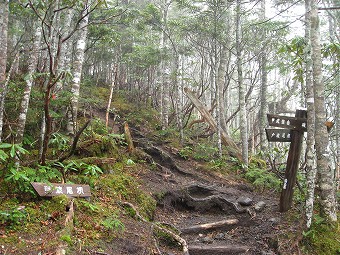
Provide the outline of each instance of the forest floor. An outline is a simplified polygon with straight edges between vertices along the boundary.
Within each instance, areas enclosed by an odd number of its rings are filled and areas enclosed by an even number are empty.
[[[119,219],[124,226],[124,231],[113,232],[106,229],[100,224],[104,217],[97,208],[99,204],[110,214],[114,214],[127,205],[132,205],[134,210],[139,210],[136,200],[130,203],[128,199],[122,199],[123,194],[132,192],[124,188],[118,178],[113,182],[122,193],[113,198],[110,191],[99,187],[113,176],[104,173],[94,186],[93,197],[89,202],[76,200],[74,228],[72,233],[62,234],[65,217],[68,213],[62,210],[62,200],[49,201],[45,199],[22,201],[18,204],[29,212],[29,222],[19,227],[7,230],[0,224],[0,255],[18,254],[61,255],[65,250],[67,254],[134,255],[149,255],[153,254],[172,255],[184,254],[183,244],[187,246],[190,255],[255,254],[267,255],[280,254],[303,254],[299,249],[302,219],[295,209],[285,215],[278,211],[278,192],[259,191],[240,177],[237,171],[214,171],[206,167],[204,162],[182,158],[175,147],[160,141],[155,141],[133,134],[134,141],[139,151],[140,157],[145,159],[144,163],[131,167],[126,167],[124,171],[138,181],[140,189],[158,201],[151,221],[138,219],[131,213],[120,213]],[[171,230],[171,234],[155,229],[158,227]],[[127,187],[131,179],[123,177],[123,181]],[[119,202],[124,200],[128,202],[124,205]],[[179,245],[179,238],[185,242]],[[3,205],[8,202],[2,200]],[[118,222],[113,220],[110,224]]]
[[[301,233],[301,217],[296,212],[283,214],[279,212],[279,193],[264,191],[257,191],[248,183],[239,176],[236,172],[232,172],[227,175],[214,171],[208,171],[201,163],[191,159],[182,159],[174,148],[161,144],[145,148],[146,152],[151,155],[157,166],[156,171],[142,171],[139,176],[143,181],[145,190],[159,198],[154,220],[173,227],[181,232],[181,237],[185,239],[188,245],[190,255],[253,254],[269,255],[278,254],[301,254],[298,246],[300,241],[297,233]],[[163,245],[160,250],[167,250],[167,255],[184,254],[179,247],[170,249]]]
[[[178,148],[171,146],[171,143],[157,139],[153,140],[138,131],[137,133],[132,132],[134,142],[137,147],[145,156],[146,163],[154,166],[152,170],[148,167],[141,167],[132,175],[141,182],[140,188],[158,201],[152,223],[148,224],[139,220],[135,222],[128,218],[124,222],[126,229],[124,234],[104,248],[105,253],[95,252],[91,247],[86,254],[115,254],[144,255],[151,254],[174,255],[185,254],[179,240],[168,234],[156,233],[154,224],[165,226],[177,235],[185,240],[190,255],[260,254],[265,255],[279,254],[284,255],[303,254],[299,247],[302,236],[303,213],[296,208],[286,213],[279,213],[279,193],[264,189],[258,190],[251,184],[241,177],[241,170],[220,171],[208,169],[205,162],[181,157]]]
[[[14,254],[57,255],[65,254],[122,255],[149,255],[153,254],[172,255],[188,254],[193,255],[254,254],[266,255],[283,254],[303,254],[299,247],[302,236],[302,214],[296,208],[287,213],[280,213],[278,209],[279,193],[266,190],[258,190],[240,176],[241,170],[213,170],[206,167],[206,162],[181,157],[176,147],[161,139],[151,139],[141,132],[132,132],[132,136],[142,162],[134,166],[127,166],[121,171],[138,180],[138,188],[158,201],[151,221],[135,217],[139,209],[137,203],[145,203],[140,198],[131,202],[128,198],[131,192],[125,188],[133,182],[127,176],[111,183],[116,186],[116,191],[103,185],[114,175],[108,170],[94,183],[93,196],[89,202],[78,201],[75,210],[74,228],[72,233],[61,234],[66,213],[59,208],[50,208],[53,202],[41,199],[15,202],[15,206],[26,208],[29,217],[27,225],[21,228],[6,229],[6,224],[0,224],[0,255]],[[115,217],[109,218],[110,213],[119,215],[119,219],[124,226],[124,231],[112,232],[113,227],[119,228]],[[98,208],[106,208],[105,218],[114,220],[106,222],[107,229],[101,224],[103,216]],[[0,202],[4,205],[8,202],[4,199],[16,199],[5,194]],[[188,247],[188,253],[183,252],[183,245]],[[158,229],[167,229],[172,232],[165,232]],[[128,211],[126,206],[135,206]],[[54,202],[56,206],[60,206],[61,202]],[[122,194],[114,194],[118,189]],[[116,213],[123,211],[131,213]],[[130,210],[137,210],[133,214]],[[59,249],[65,245],[66,249]],[[57,248],[61,253],[55,252]],[[125,186],[119,186],[122,182]],[[182,239],[182,245],[178,244]],[[126,200],[125,204],[120,202]]]

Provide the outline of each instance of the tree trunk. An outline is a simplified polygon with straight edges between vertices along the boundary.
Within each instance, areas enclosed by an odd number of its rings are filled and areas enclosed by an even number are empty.
[[[336,89],[336,106],[335,123],[337,123],[335,133],[337,134],[336,137],[336,177],[337,185],[336,190],[339,190],[340,188],[340,86],[338,85]],[[338,83],[339,85],[340,83],[340,82]]]
[[[117,66],[115,66],[114,69],[114,76],[113,80],[111,84],[110,93],[107,107],[106,112],[106,128],[108,128],[109,124],[109,118],[111,105],[113,92],[115,86],[116,80]]]
[[[239,120],[240,118],[240,126],[242,150],[242,160],[246,168],[248,165],[248,137],[247,118],[246,113],[245,90],[245,85],[243,81],[242,60],[242,52],[241,45],[242,37],[241,39],[242,34],[241,21],[241,1],[237,0],[236,23],[236,36],[237,68],[237,80],[239,92],[239,97],[240,115]]]
[[[174,90],[175,96],[174,95],[175,99],[174,105],[175,103],[175,109],[176,121],[177,127],[180,133],[180,142],[183,143],[184,135],[183,131],[183,127],[182,120],[183,122],[182,109],[183,106],[182,101],[182,87],[180,83],[178,81],[178,77],[180,73],[179,64],[180,59],[179,54],[178,54],[176,49],[173,49],[174,52],[173,57],[173,65],[171,77],[172,77],[172,87],[175,88],[175,92]]]
[[[335,222],[337,220],[336,209],[334,174],[329,165],[330,156],[328,149],[329,138],[326,126],[324,124],[326,119],[325,98],[324,94],[325,92],[325,87],[322,78],[322,63],[321,54],[320,35],[318,9],[318,1],[312,0],[311,3],[311,42],[313,66],[313,79],[314,83],[313,85],[315,109],[315,144],[317,159],[318,176],[320,192],[320,214],[328,220],[326,221],[331,221]]]
[[[306,93],[307,115],[307,129],[306,152],[306,183],[307,187],[306,200],[306,224],[308,229],[311,226],[313,213],[314,203],[315,180],[317,168],[316,170],[315,153],[315,145],[314,141],[315,139],[314,135],[315,131],[315,114],[313,92],[312,70],[312,66],[310,38],[310,24],[310,0],[305,0],[306,15],[305,18],[305,41],[306,39],[305,56],[306,62],[305,67],[306,71],[305,80]]]
[[[67,41],[62,44],[60,51],[60,58],[58,64],[58,74],[62,72],[66,73],[70,73],[71,71],[71,62],[72,44],[72,40],[68,39]],[[72,30],[71,29],[71,25],[73,14],[73,9],[72,8],[68,9],[67,13],[62,23],[62,27],[61,29],[63,33],[63,34],[67,33]],[[63,88],[63,81],[58,81],[56,85],[55,94],[59,93]]]
[[[268,92],[267,89],[268,85],[267,82],[268,78],[267,63],[267,51],[268,47],[264,44],[263,44],[261,52],[260,60],[261,78],[260,99],[259,122],[260,145],[261,151],[265,151],[268,145],[265,132],[265,128],[267,124],[267,120],[266,115],[268,112],[268,100],[267,96]],[[264,21],[265,21],[266,17],[265,16],[265,0],[261,0],[261,8],[260,19]],[[262,36],[262,40],[265,41],[266,39],[266,33],[264,29]]]
[[[219,127],[226,132],[227,132],[226,122],[224,117],[225,115],[225,100],[224,93],[225,77],[227,61],[227,50],[226,46],[222,45],[220,56],[219,66],[217,72],[217,76],[216,87],[217,95],[216,99],[218,103],[218,111],[217,109],[219,122]],[[222,155],[222,151],[220,147],[219,149],[220,151],[220,155]]]
[[[90,7],[90,2],[84,6],[83,14],[83,18],[80,22],[79,29],[79,37],[76,44],[75,54],[73,64],[73,75],[71,91],[72,96],[71,97],[71,110],[69,111],[68,118],[67,132],[70,134],[75,135],[77,127],[76,123],[77,121],[78,105],[80,89],[80,84],[84,59],[85,48],[86,44],[87,36],[87,27],[88,23],[89,15],[86,15]]]
[[[36,23],[35,31],[32,48],[30,52],[31,52],[31,54],[28,61],[28,72],[25,79],[26,83],[24,90],[24,94],[21,103],[21,107],[17,125],[16,143],[22,143],[25,127],[28,109],[29,105],[31,90],[34,80],[34,79],[33,75],[36,70],[38,58],[39,49],[41,37],[41,27],[37,24]]]
[[[6,75],[7,57],[8,23],[8,15],[9,11],[8,0],[0,0],[0,141],[1,143],[2,135],[3,124],[4,110],[4,103],[6,95],[6,90],[7,90],[5,86],[6,82]]]
[[[166,59],[162,59],[161,72],[162,79],[161,82],[161,90],[160,88],[161,94],[161,110],[162,128],[165,129],[168,127],[169,123],[170,101],[170,84],[169,80],[170,74],[170,70],[168,61]],[[162,8],[162,21],[163,23],[162,28],[161,41],[160,43],[161,47],[164,51],[167,49],[168,39],[166,34],[166,30],[168,14],[168,10],[171,3],[169,0],[165,0],[163,5]]]

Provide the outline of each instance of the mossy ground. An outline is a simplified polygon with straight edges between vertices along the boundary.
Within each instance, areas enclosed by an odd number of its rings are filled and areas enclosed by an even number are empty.
[[[338,214],[338,221],[333,224],[326,224],[323,218],[317,215],[316,214],[315,219],[311,227],[308,231],[303,232],[303,243],[307,254],[318,255],[318,254],[329,255],[340,255],[340,214]]]
[[[27,254],[38,251],[45,252],[53,251],[62,241],[67,243],[70,249],[75,249],[76,247],[87,246],[95,247],[100,242],[106,241],[108,243],[119,236],[125,231],[125,221],[133,221],[133,215],[127,210],[119,205],[119,201],[128,201],[136,205],[144,217],[152,219],[156,204],[155,200],[141,189],[141,184],[138,179],[131,176],[126,169],[121,169],[114,173],[101,175],[95,181],[91,190],[93,196],[88,199],[75,199],[75,204],[74,229],[71,234],[59,234],[64,227],[64,223],[68,198],[63,196],[50,199],[40,198],[33,198],[29,201],[24,201],[14,198],[10,199],[6,198],[1,198],[0,212],[7,212],[13,214],[10,219],[5,222],[0,223],[0,253],[6,252],[6,254]],[[14,212],[21,214],[15,218]]]
[[[61,243],[67,244],[68,254],[87,254],[92,251],[103,252],[113,254],[143,254],[151,254],[154,246],[154,237],[150,227],[147,223],[135,220],[135,211],[121,205],[120,201],[127,201],[135,205],[141,215],[148,220],[153,220],[157,202],[145,188],[141,177],[142,173],[155,172],[156,164],[149,164],[143,154],[138,149],[132,154],[127,151],[121,123],[111,121],[110,126],[116,127],[107,129],[101,119],[105,113],[102,109],[98,107],[97,117],[84,132],[79,142],[75,155],[63,163],[66,165],[72,161],[76,163],[82,162],[100,167],[103,173],[87,174],[83,171],[68,171],[66,176],[68,181],[75,183],[90,184],[92,197],[88,199],[74,199],[75,213],[73,221],[74,227],[71,232],[63,232],[66,213],[66,206],[69,199],[63,196],[50,199],[34,196],[30,193],[26,194],[11,192],[10,188],[14,185],[4,181],[4,174],[0,173],[0,254],[52,254]],[[234,175],[241,167],[227,154],[221,159],[213,142],[209,143],[209,139],[200,139],[180,141],[178,132],[174,129],[161,130],[159,122],[159,116],[155,111],[137,105],[133,106],[127,97],[119,92],[113,96],[112,114],[129,122],[131,128],[137,128],[149,138],[160,143],[166,143],[176,155],[187,161],[187,166],[193,168],[192,161],[198,162],[195,170],[205,172],[212,172],[221,176],[230,178],[229,182],[244,182],[241,175]],[[339,254],[339,224],[331,227],[321,224],[312,227],[311,232],[306,234],[303,240],[306,254]],[[266,167],[265,162],[253,159],[251,163],[255,166],[245,174],[249,181],[253,183],[257,189],[263,192],[269,189],[276,190],[277,183],[272,181],[276,176],[265,174],[262,170]],[[301,236],[302,229],[297,228],[301,222],[301,209],[298,214],[291,218],[286,226],[282,226],[286,232],[280,237],[287,246],[297,237]],[[67,153],[70,144],[66,141],[64,136],[59,136],[49,151],[49,158],[56,159],[60,153]],[[96,100],[92,102],[81,102],[101,105],[105,105],[109,89],[99,88],[90,92],[85,89],[85,93],[93,94]],[[171,242],[166,245],[172,245],[172,238],[160,232],[157,238]],[[28,162],[38,155],[38,150],[32,148]],[[197,130],[187,131],[186,137],[195,137]],[[120,245],[125,246],[123,253],[116,252]],[[157,188],[161,187],[163,183],[159,183]],[[162,196],[160,191],[158,199]],[[150,252],[144,252],[146,248]]]

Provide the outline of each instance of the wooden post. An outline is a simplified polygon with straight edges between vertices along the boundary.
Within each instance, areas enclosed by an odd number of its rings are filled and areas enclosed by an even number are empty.
[[[297,126],[291,130],[291,140],[289,152],[287,162],[284,181],[280,199],[280,203],[279,208],[280,212],[286,212],[291,208],[294,190],[294,186],[296,182],[296,178],[299,165],[299,159],[300,159],[302,143],[304,130],[302,126],[302,122]],[[300,118],[306,118],[307,112],[304,110],[296,110],[295,117]]]

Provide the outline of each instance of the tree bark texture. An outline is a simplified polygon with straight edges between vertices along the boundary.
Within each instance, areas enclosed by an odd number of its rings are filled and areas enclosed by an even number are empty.
[[[315,116],[314,101],[313,92],[312,69],[311,49],[310,34],[311,25],[310,20],[310,0],[305,0],[306,15],[305,16],[305,38],[306,42],[305,53],[305,67],[306,71],[305,80],[306,94],[307,116],[307,129],[306,152],[306,184],[307,188],[306,195],[306,224],[308,229],[311,226],[313,213],[314,203],[314,198],[315,182],[316,174],[315,147],[314,138],[315,128]]]
[[[0,0],[0,141],[1,143],[2,135],[3,124],[4,110],[4,103],[6,95],[6,86],[5,88],[6,81],[6,77],[7,55],[7,51],[8,29],[8,15],[9,11],[8,0]]]
[[[237,80],[239,92],[239,96],[240,116],[239,115],[240,123],[240,132],[242,148],[242,161],[247,168],[248,165],[248,134],[246,110],[245,93],[245,85],[243,81],[242,58],[242,48],[241,38],[242,34],[241,21],[241,1],[237,0],[236,23],[236,36],[237,68]]]
[[[62,45],[60,49],[60,58],[58,64],[58,74],[62,72],[66,73],[70,73],[71,71],[71,62],[72,46],[72,42],[73,41],[68,38],[65,42],[60,42],[63,44]],[[72,31],[71,26],[72,19],[73,15],[73,9],[71,8],[67,10],[67,13],[62,22],[61,28],[62,34],[65,34],[70,32],[68,31]],[[58,81],[56,85],[55,92],[57,95],[63,88],[63,81]],[[65,39],[69,36],[67,34],[67,36],[63,38]]]
[[[328,149],[329,138],[326,126],[324,124],[326,119],[325,98],[325,88],[322,75],[322,62],[321,55],[320,34],[318,10],[318,1],[312,0],[311,3],[311,43],[312,49],[313,71],[313,85],[315,109],[315,145],[317,157],[317,170],[320,192],[320,212],[323,217],[327,218],[328,221],[337,221],[334,178],[334,173],[331,169],[329,164],[330,156]]]
[[[268,78],[267,63],[268,61],[267,56],[267,52],[268,48],[264,43],[263,45],[260,54],[261,54],[260,59],[261,78],[260,97],[259,123],[260,145],[261,151],[265,151],[268,145],[265,132],[265,128],[267,124],[266,114],[268,113],[268,87]],[[266,17],[265,16],[265,0],[261,0],[261,8],[260,19],[264,21]],[[262,40],[266,40],[266,32],[264,29],[262,36]]]
[[[89,17],[88,12],[89,12],[90,4],[86,3],[84,7],[83,16],[82,20],[80,21],[79,30],[79,37],[77,41],[76,46],[73,64],[73,76],[71,90],[71,111],[69,111],[69,117],[68,121],[67,132],[74,135],[76,133],[77,125],[76,126],[77,119],[78,107],[80,88],[80,84],[84,59],[85,50],[87,37],[87,29]]]
[[[26,83],[25,85],[23,99],[22,97],[20,112],[17,125],[16,143],[22,143],[25,127],[27,115],[29,104],[32,86],[34,82],[34,78],[33,75],[36,70],[38,58],[40,42],[41,38],[41,28],[37,23],[35,26],[35,33],[33,38],[33,42],[30,56],[28,62],[28,69],[27,74],[25,78]]]

